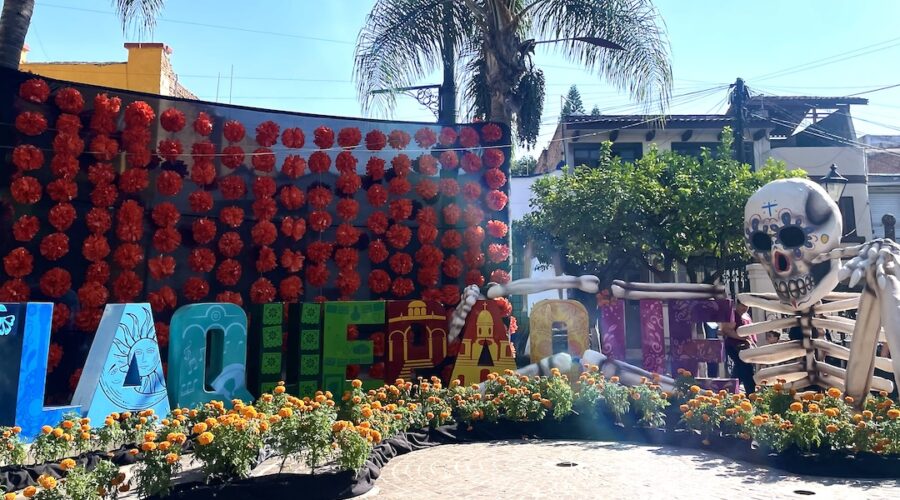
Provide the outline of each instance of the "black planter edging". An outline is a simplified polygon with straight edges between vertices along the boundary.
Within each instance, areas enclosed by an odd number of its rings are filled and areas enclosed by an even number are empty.
[[[0,467],[0,488],[5,488],[5,491],[17,491],[29,486],[36,486],[38,477],[44,474],[57,478],[65,477],[66,473],[57,461],[32,465],[11,465]],[[102,460],[110,460],[120,466],[134,464],[137,458],[127,453],[134,446],[124,446],[118,449],[107,452],[94,451],[85,453],[71,458],[78,464],[90,470],[94,468]]]

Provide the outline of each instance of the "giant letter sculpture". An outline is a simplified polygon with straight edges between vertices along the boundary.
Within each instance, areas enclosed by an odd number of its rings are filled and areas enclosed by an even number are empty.
[[[329,302],[324,305],[324,339],[322,352],[323,366],[323,388],[337,394],[342,394],[346,383],[346,366],[350,364],[367,364],[373,362],[373,344],[369,341],[347,341],[347,327],[352,324],[357,325],[383,325],[385,320],[385,301],[358,301],[356,302]]]

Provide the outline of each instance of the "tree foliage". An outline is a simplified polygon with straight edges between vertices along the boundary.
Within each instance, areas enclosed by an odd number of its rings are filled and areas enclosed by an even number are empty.
[[[601,112],[598,106],[596,105],[594,105],[590,113],[590,115],[594,117],[602,115],[601,114]]]
[[[515,226],[532,238],[535,255],[544,265],[550,263],[554,252],[561,249],[567,262],[576,265],[580,270],[597,273],[605,283],[621,276],[621,269],[645,268],[661,280],[670,279],[675,264],[684,265],[692,282],[696,281],[706,262],[713,259],[718,269],[706,275],[705,282],[713,281],[726,265],[748,260],[743,240],[743,212],[746,201],[755,190],[773,179],[806,175],[800,170],[788,172],[783,164],[770,161],[756,172],[731,158],[732,134],[727,128],[718,152],[705,150],[700,158],[653,150],[635,163],[624,163],[610,154],[610,143],[603,143],[599,168],[579,167],[560,176],[548,176],[534,183],[531,204],[535,210]]]
[[[561,119],[563,119],[573,115],[585,115],[586,113],[585,108],[580,93],[575,85],[572,85],[564,99],[561,112]]]
[[[517,159],[511,164],[510,172],[513,177],[523,177],[531,175],[535,172],[537,165],[537,160],[532,156],[524,156]]]

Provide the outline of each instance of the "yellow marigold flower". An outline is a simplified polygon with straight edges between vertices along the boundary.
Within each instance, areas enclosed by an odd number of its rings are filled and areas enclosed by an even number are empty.
[[[72,429],[74,426],[75,425],[73,421],[67,420],[63,422],[62,423],[62,427],[65,429]]]
[[[157,447],[160,451],[166,451],[170,448],[172,443],[168,441],[163,441],[158,444]]]
[[[192,433],[195,434],[200,434],[207,431],[208,427],[208,426],[205,422],[202,422],[195,424],[192,429]]]
[[[155,441],[158,435],[154,432],[150,431],[144,434],[144,441]]]
[[[55,428],[52,432],[53,436],[58,438],[62,436],[63,436],[64,433],[63,429],[59,428]]]
[[[838,398],[840,397],[842,393],[839,389],[835,387],[832,387],[827,390],[827,395],[833,398]]]
[[[830,433],[834,433],[838,432],[838,426],[834,424],[828,424],[826,427],[826,431]]]
[[[792,411],[799,412],[803,410],[803,404],[799,402],[794,402],[790,404],[789,409]]]
[[[80,438],[85,441],[90,439],[91,437],[90,433],[88,432],[83,432],[80,434]]]
[[[837,409],[833,408],[826,408],[828,409],[824,410],[824,414],[829,417],[836,417],[839,413]]]
[[[168,464],[173,464],[178,461],[179,457],[180,456],[175,453],[170,453],[166,455],[165,459]]]
[[[67,471],[75,468],[77,464],[76,463],[73,459],[69,458],[68,458],[66,459],[65,459],[60,462],[60,466],[62,469]]]
[[[158,445],[154,442],[146,442],[141,445],[141,450],[146,452],[147,451],[152,451],[156,450],[157,446]]]
[[[725,415],[730,417],[732,416],[736,413],[737,409],[735,408],[729,408],[725,410]]]
[[[618,376],[613,376],[610,378],[610,382],[613,383],[618,383],[620,379],[619,378]]]
[[[14,493],[7,493],[5,494],[4,495],[4,500],[15,500],[16,498],[16,494]]]
[[[213,442],[214,438],[214,435],[210,432],[207,431],[200,434],[198,438],[198,443],[202,445],[208,445]]]
[[[37,488],[34,486],[28,486],[23,490],[23,494],[26,498],[30,498],[34,497],[37,492]]]
[[[48,489],[54,489],[57,485],[57,481],[54,477],[47,475],[40,475],[37,480],[41,487]]]
[[[751,423],[755,426],[759,427],[759,426],[763,425],[764,421],[763,417],[759,415],[758,415],[756,416],[755,416],[751,419]]]
[[[351,383],[351,386],[354,388],[361,388],[362,386],[362,381],[358,379],[354,379]]]
[[[698,394],[701,390],[701,388],[700,387],[696,385],[692,385],[689,389],[691,393],[696,394]]]
[[[853,404],[854,402],[854,398],[850,396],[845,396],[845,398],[844,399],[847,404]]]
[[[541,399],[541,394],[539,393],[533,393],[531,396],[533,400],[537,401]]]
[[[745,400],[741,402],[740,407],[743,411],[751,412],[753,409],[752,403],[746,400]]]
[[[739,415],[735,418],[735,423],[738,425],[742,425],[745,423],[745,419],[743,416]]]

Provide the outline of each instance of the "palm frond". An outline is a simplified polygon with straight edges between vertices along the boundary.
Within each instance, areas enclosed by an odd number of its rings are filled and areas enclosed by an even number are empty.
[[[130,28],[140,34],[152,32],[156,24],[156,18],[163,9],[165,0],[114,0],[114,4],[122,24],[123,33],[127,34]]]
[[[373,109],[377,113],[389,114],[394,109],[396,96],[394,92],[371,94],[374,90],[393,89],[414,85],[440,67],[442,60],[442,41],[445,36],[453,40],[457,50],[467,46],[471,38],[472,26],[471,13],[462,3],[451,0],[377,0],[359,34],[355,56],[354,77],[357,82],[358,97],[366,114]]]
[[[490,113],[491,100],[490,97],[490,90],[485,75],[485,62],[483,57],[479,56],[471,59],[466,66],[462,74],[466,81],[465,88],[465,101],[469,104],[465,114],[470,119],[478,118],[485,119]]]
[[[590,71],[594,71],[619,89],[627,92],[636,101],[645,105],[649,113],[654,104],[663,112],[671,95],[672,73],[665,27],[656,9],[650,0],[549,0],[531,5],[530,15],[533,19],[533,33],[539,39],[559,39],[590,36],[603,38],[623,46],[626,50],[618,51],[604,49],[578,41],[562,42],[555,44],[559,52],[571,61],[582,64]]]
[[[542,70],[531,67],[521,80],[516,90],[516,97],[521,105],[516,118],[516,135],[519,144],[531,150],[536,145],[542,118],[545,96],[545,80]]]

